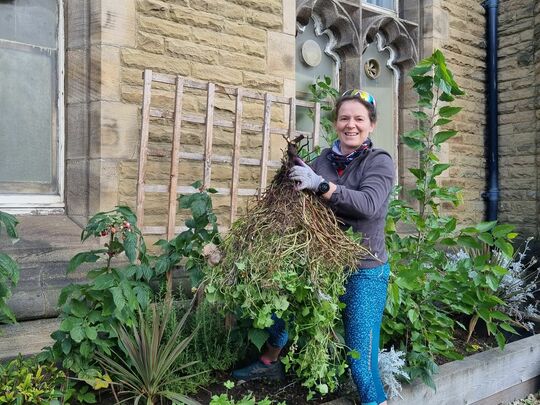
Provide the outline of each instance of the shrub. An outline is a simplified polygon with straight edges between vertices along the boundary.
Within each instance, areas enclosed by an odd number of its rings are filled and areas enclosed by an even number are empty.
[[[7,302],[12,295],[11,290],[17,285],[19,278],[19,268],[16,262],[11,257],[4,253],[0,252],[0,323],[13,323],[16,321],[15,316],[11,310],[7,305]],[[17,240],[16,226],[18,222],[14,216],[0,211],[0,234],[1,236],[2,225],[5,229],[7,234],[13,241]]]
[[[67,272],[72,272],[83,263],[101,263],[98,267],[87,272],[87,284],[71,285],[62,290],[59,300],[61,324],[59,330],[51,334],[55,341],[51,353],[56,360],[60,360],[64,368],[78,374],[79,378],[87,380],[91,385],[95,385],[95,379],[101,376],[93,354],[99,350],[110,354],[111,350],[118,347],[116,327],[120,324],[130,327],[137,324],[137,311],[147,308],[153,294],[149,284],[159,278],[150,265],[143,238],[135,225],[137,219],[128,207],[118,207],[112,211],[99,213],[92,217],[82,233],[80,240],[84,241],[91,237],[107,238],[103,249],[94,250],[77,254],[70,261]],[[129,262],[119,261],[120,267],[113,267],[113,260],[124,252]]]
[[[60,401],[69,399],[69,395],[65,395],[66,389],[68,385],[68,381],[64,372],[60,370],[52,363],[43,364],[39,364],[35,358],[24,359],[20,355],[19,357],[5,364],[0,364],[0,404],[40,404],[47,403],[53,405],[57,404],[60,405]]]
[[[113,352],[114,358],[108,352],[97,352],[99,362],[121,387],[120,393],[133,395],[123,401],[134,400],[135,404],[145,398],[147,404],[154,404],[157,400],[167,399],[176,403],[195,405],[199,403],[186,396],[169,390],[168,386],[180,379],[190,379],[191,375],[177,375],[192,364],[188,363],[174,366],[177,359],[187,348],[194,334],[182,339],[180,337],[191,308],[185,311],[184,315],[171,332],[168,342],[163,339],[172,311],[172,301],[167,299],[161,307],[153,303],[147,311],[140,311],[138,326],[132,326],[129,330],[121,324],[114,326],[123,354]]]
[[[385,316],[382,327],[381,336],[384,345],[393,345],[407,352],[408,373],[412,379],[419,377],[427,384],[434,387],[432,376],[437,370],[435,358],[458,359],[462,357],[454,348],[454,330],[456,326],[468,329],[458,321],[459,314],[470,316],[468,331],[472,333],[479,318],[485,322],[488,332],[496,337],[499,346],[504,347],[505,339],[502,330],[514,332],[507,314],[496,309],[507,304],[497,295],[498,288],[507,271],[501,264],[500,257],[510,258],[513,253],[512,239],[516,237],[512,226],[488,222],[460,229],[455,217],[443,214],[443,204],[458,205],[462,202],[459,188],[440,186],[436,178],[451,166],[447,163],[440,162],[438,154],[443,143],[457,134],[455,130],[442,129],[461,108],[450,105],[455,97],[463,94],[447,67],[443,54],[437,50],[433,55],[420,62],[410,73],[419,97],[419,110],[412,113],[420,123],[419,128],[405,134],[401,138],[406,145],[419,153],[419,167],[408,169],[416,177],[416,187],[407,192],[414,205],[398,199],[391,202],[386,225],[387,242],[392,270]],[[458,261],[449,259],[447,251],[468,249],[468,257]],[[401,233],[396,229],[402,225],[408,232]]]

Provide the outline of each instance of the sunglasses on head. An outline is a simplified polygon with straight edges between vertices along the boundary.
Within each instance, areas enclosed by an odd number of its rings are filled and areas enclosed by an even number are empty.
[[[361,99],[369,103],[375,107],[376,107],[376,105],[375,98],[370,94],[365,91],[357,89],[352,89],[344,92],[341,97],[353,97]]]

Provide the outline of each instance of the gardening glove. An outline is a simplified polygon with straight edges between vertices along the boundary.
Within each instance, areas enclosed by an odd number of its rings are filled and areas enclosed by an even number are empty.
[[[321,182],[325,179],[317,174],[307,165],[299,158],[295,158],[294,161],[296,165],[291,168],[289,172],[289,178],[297,182],[296,187],[297,190],[301,190],[306,189],[316,192]]]

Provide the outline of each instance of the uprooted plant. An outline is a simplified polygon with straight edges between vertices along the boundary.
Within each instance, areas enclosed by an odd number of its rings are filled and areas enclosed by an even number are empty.
[[[297,154],[296,142],[290,142],[281,167],[263,196],[233,226],[220,245],[224,258],[220,264],[208,270],[206,292],[210,300],[224,303],[226,308],[237,313],[237,317],[253,319],[253,328],[249,333],[249,339],[260,348],[268,336],[264,329],[273,324],[272,314],[284,320],[292,342],[289,350],[283,361],[287,369],[293,369],[313,395],[314,389],[323,394],[335,389],[338,377],[344,373],[346,366],[343,354],[344,345],[336,330],[342,305],[338,298],[344,293],[345,268],[355,268],[360,256],[369,254],[351,235],[343,232],[333,214],[318,197],[311,193],[296,191],[294,182],[290,180],[287,173]]]

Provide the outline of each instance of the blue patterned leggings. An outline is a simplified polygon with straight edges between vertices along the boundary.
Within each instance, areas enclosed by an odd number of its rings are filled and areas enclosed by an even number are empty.
[[[345,341],[350,350],[354,350],[360,354],[359,359],[354,359],[349,356],[348,360],[352,376],[358,390],[362,405],[375,405],[383,403],[386,399],[378,370],[378,355],[380,331],[382,316],[385,305],[388,280],[390,268],[387,262],[386,264],[370,269],[360,269],[350,275],[346,284],[346,293],[340,298],[346,305],[342,315],[345,328]],[[272,346],[281,348],[287,344],[288,336],[285,327],[285,321],[273,316],[275,322],[268,330],[270,336],[268,342]]]

